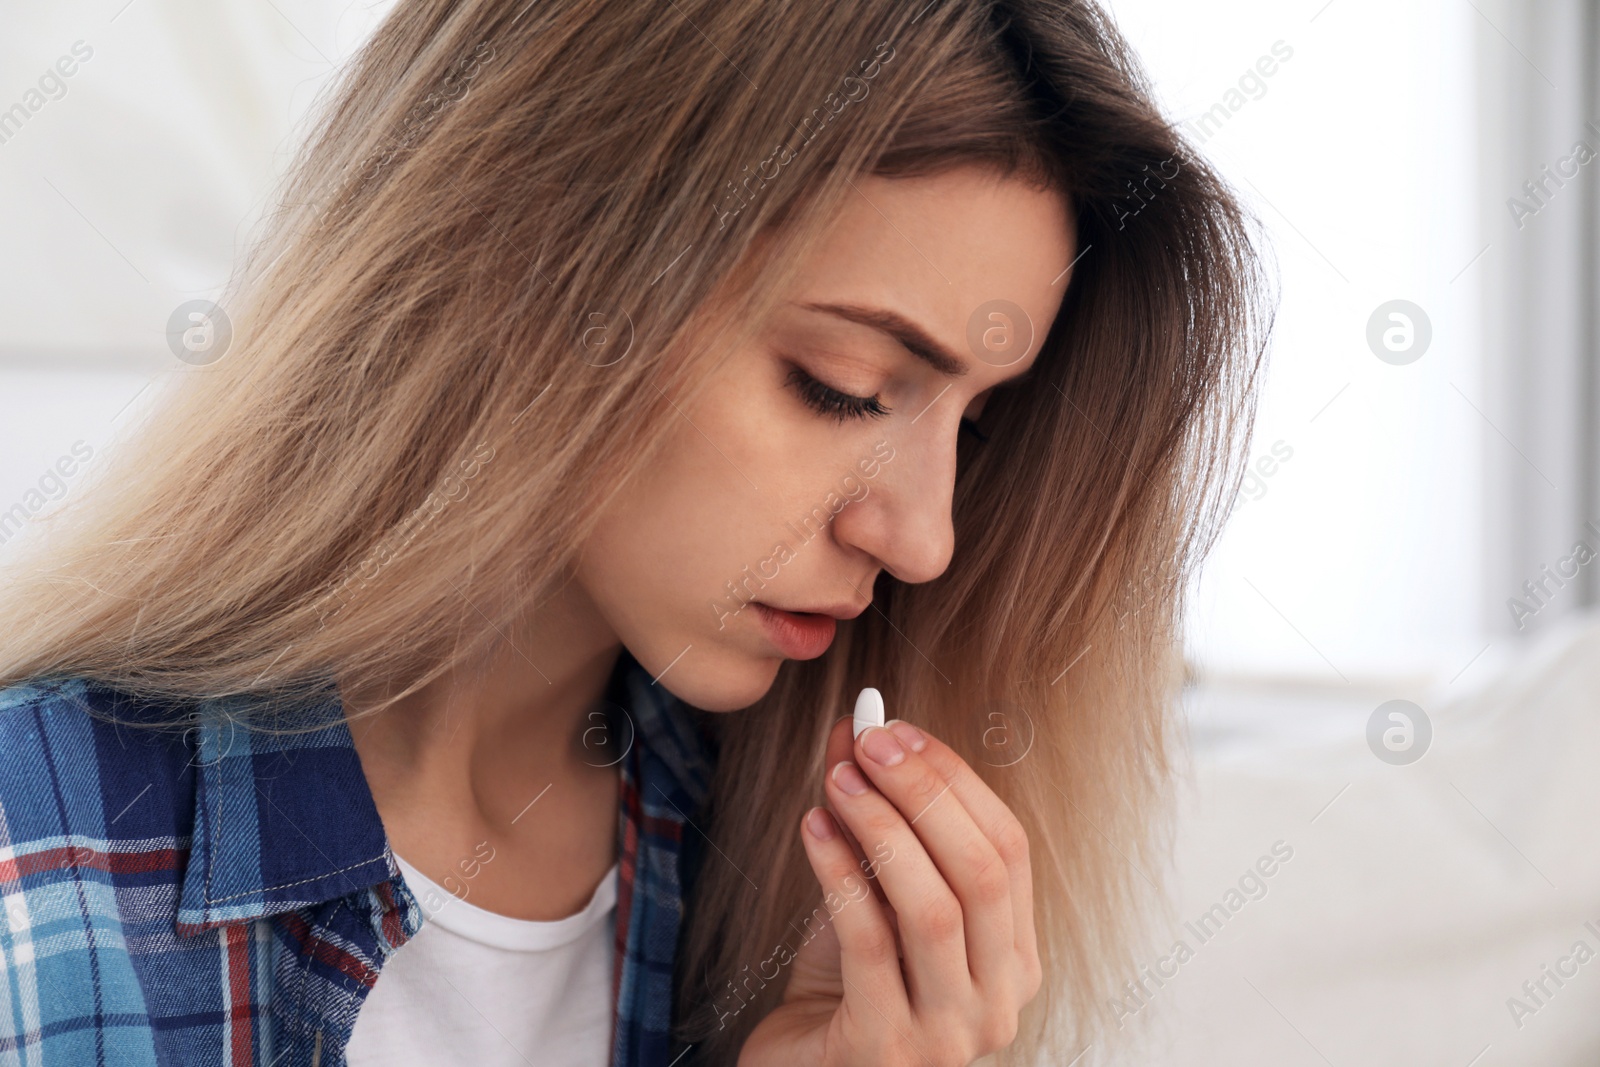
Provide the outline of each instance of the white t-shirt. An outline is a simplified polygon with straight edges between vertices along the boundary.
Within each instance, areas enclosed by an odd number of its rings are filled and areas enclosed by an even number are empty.
[[[384,964],[356,1019],[346,1058],[351,1067],[430,1067],[458,1062],[476,1067],[601,1067],[610,1062],[613,1006],[611,993],[618,867],[604,876],[590,902],[578,913],[557,921],[522,920],[490,912],[451,894],[396,856],[405,881],[424,908],[426,918],[420,931]]]

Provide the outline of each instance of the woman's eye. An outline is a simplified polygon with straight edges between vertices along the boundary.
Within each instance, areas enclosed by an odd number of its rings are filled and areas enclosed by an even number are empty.
[[[797,366],[792,366],[786,381],[793,386],[803,401],[819,413],[842,422],[854,419],[885,416],[893,410],[884,406],[876,396],[862,397],[838,391],[822,383]]]

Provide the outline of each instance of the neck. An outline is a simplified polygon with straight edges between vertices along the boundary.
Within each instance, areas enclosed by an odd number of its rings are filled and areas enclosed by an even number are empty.
[[[570,581],[509,639],[500,640],[478,661],[461,665],[375,714],[351,722],[352,735],[386,825],[396,820],[413,828],[391,836],[407,837],[459,818],[507,828],[546,785],[574,784],[614,775],[606,757],[583,743],[622,645],[575,584]],[[344,693],[347,715],[377,703],[369,694]],[[424,805],[442,813],[440,818],[415,819],[402,816]]]

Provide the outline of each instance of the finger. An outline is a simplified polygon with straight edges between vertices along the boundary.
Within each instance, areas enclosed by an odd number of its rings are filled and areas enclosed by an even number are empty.
[[[929,763],[951,785],[951,794],[957,798],[994,848],[1009,872],[1012,892],[1013,940],[1029,981],[1024,984],[1036,992],[1041,974],[1035,929],[1030,851],[1026,832],[1009,807],[1001,800],[964,759],[937,738],[902,720],[893,720],[887,726],[913,751]]]
[[[898,1025],[909,1016],[909,1004],[893,932],[878,900],[866,890],[852,854],[834,818],[824,808],[813,808],[803,817],[801,837],[809,862],[823,891],[822,905],[801,921],[802,930],[808,933],[831,921],[840,947],[840,968],[846,1001],[864,997],[869,1003],[855,1005],[859,1010],[852,1016],[864,1020],[882,1017]]]
[[[902,813],[872,785],[853,761],[839,762],[826,781],[826,794],[843,823],[849,826],[871,854],[882,857],[877,879],[897,917],[907,974],[906,982],[914,1009],[918,1014],[970,1000],[972,984],[967,962],[962,905]]]
[[[836,721],[828,736],[824,761],[824,782],[831,775],[834,767],[840,762],[853,759],[853,743],[849,716]],[[836,821],[836,825],[855,852],[858,861],[865,860],[865,853],[850,828]]]
[[[962,907],[967,963],[974,985],[1004,997],[1017,983],[1017,951],[1014,940],[1011,872],[957,797],[950,782],[888,729],[875,727],[865,731],[857,741],[863,767],[878,789],[910,820],[910,824]]]
[[[855,758],[852,725],[853,719],[847,716],[836,721],[828,737],[824,763],[824,781],[830,776],[835,765]],[[848,826],[837,823],[856,855],[858,868],[868,880],[874,894],[888,909],[888,902],[881,886],[876,879],[876,870],[880,860],[869,856]],[[895,925],[895,917],[891,909],[889,913],[891,925]]]

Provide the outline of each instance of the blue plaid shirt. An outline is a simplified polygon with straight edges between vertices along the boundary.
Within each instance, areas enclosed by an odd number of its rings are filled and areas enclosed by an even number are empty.
[[[334,689],[293,722],[316,730],[289,734],[247,731],[229,716],[243,705],[230,700],[180,707],[140,703],[72,677],[0,689],[0,1064],[28,1067],[227,1065],[231,1067],[337,1067],[358,1013],[384,962],[420,929],[425,916],[394,861]],[[707,795],[712,750],[679,705],[624,649],[607,693],[620,733],[619,882],[612,1065],[666,1067],[680,1051],[670,1037],[673,965],[686,885],[684,826]],[[159,722],[193,711],[196,724],[182,734],[111,724],[89,710],[128,722]]]

